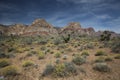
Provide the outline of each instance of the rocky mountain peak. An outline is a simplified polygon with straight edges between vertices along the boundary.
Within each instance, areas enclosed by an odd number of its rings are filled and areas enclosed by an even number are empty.
[[[79,22],[70,22],[68,25],[69,28],[81,28],[81,26]]]
[[[33,21],[31,25],[31,26],[38,27],[42,27],[49,28],[53,26],[51,25],[44,19],[37,19]]]

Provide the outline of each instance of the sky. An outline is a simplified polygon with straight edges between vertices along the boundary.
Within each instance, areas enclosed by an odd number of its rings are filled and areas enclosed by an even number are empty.
[[[4,24],[8,25],[18,23],[28,24],[28,25],[32,23],[35,19],[40,18],[42,18],[46,20],[54,26],[62,27],[66,26],[69,22],[80,22],[81,26],[85,28],[89,27],[93,27],[96,31],[101,30],[110,30],[115,32],[120,33],[120,0],[0,0],[0,24]]]

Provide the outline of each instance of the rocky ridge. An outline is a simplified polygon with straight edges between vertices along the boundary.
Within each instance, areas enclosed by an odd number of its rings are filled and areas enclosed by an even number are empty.
[[[98,33],[100,32],[95,32],[95,31],[92,27],[86,28],[82,28],[82,27],[79,22],[70,22],[67,26],[59,28],[55,27],[50,24],[44,19],[35,19],[37,20],[33,21],[31,25],[17,24],[7,26],[5,25],[0,25],[0,35],[4,35],[9,36],[13,35],[18,36],[38,36],[36,35],[45,36],[54,36],[67,34],[80,35],[100,35],[101,33],[102,32]],[[115,33],[114,34],[115,36]]]

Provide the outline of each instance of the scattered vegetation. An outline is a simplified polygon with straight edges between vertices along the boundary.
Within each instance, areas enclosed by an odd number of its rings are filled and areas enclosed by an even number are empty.
[[[14,76],[20,73],[19,72],[19,71],[17,67],[12,65],[13,66],[9,66],[2,68],[4,69],[0,69],[2,70],[0,71],[3,76],[10,76],[8,75],[13,76]]]
[[[45,54],[42,52],[38,52],[38,55],[39,59],[44,59],[45,58]]]
[[[85,63],[86,62],[86,58],[78,56],[75,56],[72,61],[74,63],[77,65],[80,65]]]
[[[96,51],[98,52],[94,55],[97,56],[105,56],[106,55],[104,51]]]
[[[24,66],[22,67],[26,67],[33,66],[35,64],[31,61],[24,61],[22,65]]]
[[[61,56],[61,52],[60,54],[59,52],[55,54],[56,59],[57,58],[60,58]]]
[[[5,67],[10,65],[10,61],[7,59],[0,59],[0,68]]]
[[[89,53],[87,51],[83,51],[81,55],[89,56]]]
[[[105,63],[96,63],[93,68],[95,70],[102,72],[109,72],[110,70],[109,66]]]
[[[113,58],[117,59],[120,59],[120,55],[117,55]]]

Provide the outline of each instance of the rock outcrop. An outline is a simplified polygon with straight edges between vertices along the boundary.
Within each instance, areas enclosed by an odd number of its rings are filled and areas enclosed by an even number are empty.
[[[72,22],[70,23],[65,27],[62,29],[60,33],[63,34],[70,34],[83,35],[92,35],[96,32],[95,31],[94,29],[90,27],[91,28],[82,28],[80,24],[81,23],[76,22]]]

